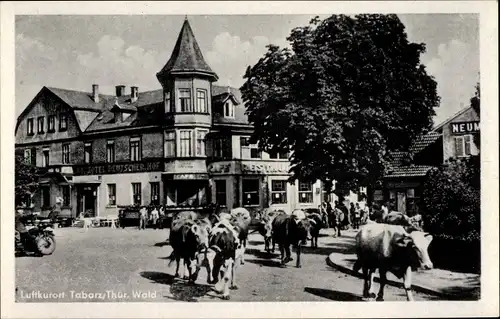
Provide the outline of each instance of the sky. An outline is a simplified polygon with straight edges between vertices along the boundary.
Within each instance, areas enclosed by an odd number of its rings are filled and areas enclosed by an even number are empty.
[[[168,60],[185,17],[179,15],[161,16],[157,15],[111,16],[54,15],[48,16],[39,15],[35,16],[16,16],[15,28],[16,42],[16,115],[22,112],[44,85],[90,92],[92,84],[99,84],[101,94],[115,94],[115,85],[138,86],[140,91],[161,89],[155,75]],[[426,44],[427,52],[420,58],[429,74],[435,77],[438,84],[438,93],[441,97],[441,105],[436,110],[435,124],[439,123],[467,106],[475,90],[474,86],[479,80],[479,16],[475,14],[408,14],[398,15],[405,26],[410,41]],[[313,15],[193,15],[188,18],[206,61],[219,76],[218,84],[239,87],[243,82],[242,76],[247,66],[255,64],[264,53],[266,44],[287,45],[286,38],[294,27],[307,25]],[[318,15],[324,19],[328,15]]]

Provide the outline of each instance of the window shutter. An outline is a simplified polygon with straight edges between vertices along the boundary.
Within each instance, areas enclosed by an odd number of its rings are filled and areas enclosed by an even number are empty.
[[[471,147],[472,137],[471,135],[468,135],[464,136],[464,141],[465,155],[471,155]]]
[[[464,154],[463,137],[455,137],[455,155],[458,156],[463,156]]]

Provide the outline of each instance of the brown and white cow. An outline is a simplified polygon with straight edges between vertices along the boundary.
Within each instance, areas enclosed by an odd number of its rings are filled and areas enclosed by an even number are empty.
[[[357,272],[362,268],[364,279],[363,297],[373,299],[375,295],[373,286],[373,282],[376,269],[379,269],[380,279],[380,288],[377,297],[377,301],[383,301],[384,293],[384,287],[386,283],[386,273],[389,271],[399,278],[403,278],[404,286],[408,301],[412,301],[413,297],[411,289],[411,281],[412,269],[418,268],[427,269],[432,269],[433,265],[429,257],[427,249],[432,240],[432,235],[421,231],[412,231],[408,233],[403,226],[395,225],[372,223],[363,226],[356,236],[356,246],[357,260],[354,266],[354,271]]]
[[[265,209],[260,215],[260,221],[257,227],[259,233],[264,237],[265,251],[269,253],[274,252],[275,248],[275,244],[272,238],[272,222],[275,217],[280,214],[286,214],[283,210],[269,209]],[[270,247],[272,243],[272,248]]]

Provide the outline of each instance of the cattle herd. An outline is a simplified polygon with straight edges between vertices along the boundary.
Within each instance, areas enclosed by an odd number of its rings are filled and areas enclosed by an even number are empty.
[[[176,261],[175,277],[180,277],[181,258],[183,262],[183,278],[191,283],[195,282],[201,269],[205,268],[207,272],[207,284],[214,284],[214,289],[225,300],[230,299],[230,290],[237,289],[236,278],[237,266],[245,263],[245,253],[252,216],[246,208],[234,208],[229,212],[213,213],[203,216],[190,211],[181,212],[173,218],[170,229],[169,241],[172,251],[169,265]],[[432,265],[427,250],[432,238],[430,234],[424,232],[402,213],[391,212],[374,221],[370,220],[360,228],[355,238],[357,259],[354,265],[354,271],[362,270],[364,279],[363,296],[369,300],[383,300],[384,287],[386,283],[386,273],[390,272],[403,279],[408,301],[413,299],[411,288],[411,273],[416,268],[431,269]],[[327,221],[323,215],[316,213],[306,213],[301,210],[296,210],[289,214],[283,211],[268,209],[255,216],[258,221],[257,230],[263,236],[266,252],[274,252],[276,244],[279,248],[282,268],[292,260],[291,247],[296,249],[296,267],[301,268],[301,247],[311,240],[311,248],[317,248],[320,229],[327,226]],[[374,276],[377,269],[380,275],[380,288],[377,296],[375,295],[373,285]]]

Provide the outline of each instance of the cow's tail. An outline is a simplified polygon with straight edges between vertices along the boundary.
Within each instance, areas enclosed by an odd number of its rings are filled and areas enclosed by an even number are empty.
[[[167,260],[169,260],[168,266],[170,267],[171,265],[174,261],[176,256],[174,251],[171,252],[173,253],[169,254],[171,255],[167,257]]]

